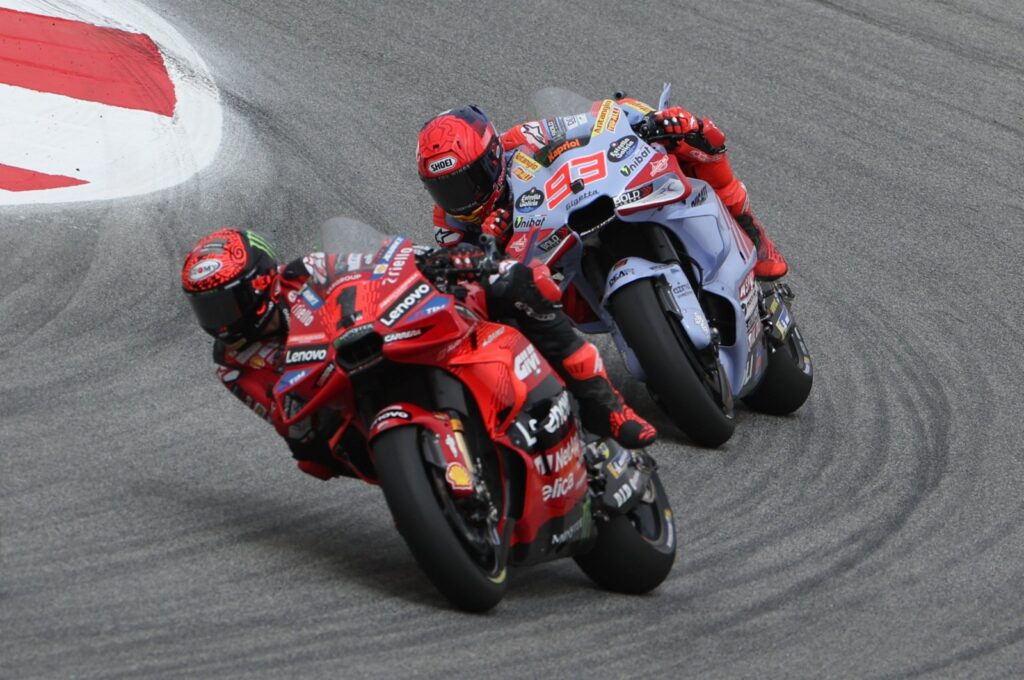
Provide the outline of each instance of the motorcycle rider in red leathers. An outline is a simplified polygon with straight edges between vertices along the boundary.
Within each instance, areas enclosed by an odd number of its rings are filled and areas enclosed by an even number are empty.
[[[416,157],[419,175],[436,204],[434,210],[435,237],[439,245],[452,246],[482,231],[494,235],[503,246],[511,232],[511,201],[505,176],[508,158],[519,148],[530,155],[564,133],[555,119],[527,122],[513,127],[500,136],[486,115],[475,105],[445,111],[425,123],[419,134]],[[787,273],[786,262],[751,211],[745,186],[734,174],[726,153],[724,134],[709,118],[699,118],[679,106],[656,111],[636,100],[625,98],[618,101],[634,129],[651,113],[658,131],[650,137],[664,145],[677,159],[684,173],[709,183],[732,215],[757,247],[758,259],[753,273],[762,280],[777,279]]]
[[[334,271],[341,256],[315,253],[280,266],[272,248],[255,232],[227,228],[202,237],[186,257],[181,275],[183,289],[201,327],[215,339],[213,354],[220,380],[231,392],[267,422],[271,422],[286,441],[301,471],[324,480],[353,473],[331,454],[328,441],[339,426],[330,412],[321,412],[289,428],[282,425],[271,395],[285,365],[285,344],[290,334],[301,334],[302,319],[289,319],[290,301],[294,301],[308,282],[323,283],[329,260]],[[556,303],[560,292],[544,266],[531,267],[503,260],[498,277],[484,283],[489,311],[494,319],[511,318],[557,371],[577,398],[584,427],[596,435],[611,436],[628,448],[640,448],[655,442],[656,430],[632,411],[609,382],[596,347],[580,339]],[[439,262],[465,269],[469,279],[483,255],[482,251],[464,246],[454,250],[422,250],[417,260],[429,266]],[[356,428],[348,428],[340,447],[351,453],[366,449],[366,442]]]

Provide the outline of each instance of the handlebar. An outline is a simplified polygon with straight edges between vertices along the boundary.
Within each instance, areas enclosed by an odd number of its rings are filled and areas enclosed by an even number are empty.
[[[418,264],[420,269],[428,278],[454,283],[461,279],[464,280],[473,278],[482,279],[499,272],[498,264],[501,254],[494,236],[488,234],[480,235],[479,244],[484,257],[479,258],[479,254],[472,256],[480,259],[472,266],[455,266],[453,262],[453,253],[444,250],[435,251]]]

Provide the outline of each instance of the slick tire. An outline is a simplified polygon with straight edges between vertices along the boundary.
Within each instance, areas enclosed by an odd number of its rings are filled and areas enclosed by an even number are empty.
[[[722,395],[714,395],[697,374],[705,370],[699,365],[694,348],[680,325],[674,321],[662,307],[651,280],[640,280],[615,292],[611,300],[611,311],[624,338],[636,355],[647,376],[647,385],[655,395],[660,406],[678,427],[697,445],[714,448],[726,442],[733,434],[735,427],[731,405],[731,393],[726,400],[729,406],[722,406]],[[722,371],[719,363],[716,370]]]
[[[437,589],[455,606],[469,612],[484,612],[496,606],[504,596],[508,585],[508,570],[503,563],[490,570],[484,568],[469,555],[467,548],[458,537],[456,528],[446,515],[420,448],[419,428],[410,426],[392,429],[377,437],[372,444],[380,485],[399,532],[410,549],[416,561]]]
[[[787,415],[799,409],[806,401],[810,393],[813,382],[812,362],[801,337],[798,328],[794,326],[785,344],[768,354],[768,364],[761,381],[755,390],[742,399],[750,408],[759,412],[774,415]]]
[[[651,481],[656,494],[652,503],[642,503],[626,515],[618,515],[598,525],[598,535],[592,550],[573,558],[581,568],[598,586],[611,591],[629,594],[642,594],[651,591],[663,582],[674,564],[677,542],[674,518],[663,487],[656,472]]]

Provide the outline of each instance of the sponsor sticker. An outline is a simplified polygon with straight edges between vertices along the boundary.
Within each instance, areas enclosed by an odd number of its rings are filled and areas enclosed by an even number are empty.
[[[550,233],[546,238],[539,242],[537,247],[543,252],[549,252],[559,245],[566,237],[569,231],[568,227],[562,227]]]
[[[286,365],[292,365],[323,361],[327,356],[327,344],[321,344],[319,345],[314,345],[290,347],[287,350],[285,362]]]
[[[529,122],[522,125],[520,128],[521,133],[532,143],[539,148],[546,144],[546,140],[542,128],[538,122]]]
[[[661,174],[667,169],[669,161],[667,155],[661,155],[651,162],[650,168],[653,175]]]
[[[327,340],[327,336],[321,332],[319,333],[315,333],[295,335],[289,335],[288,342],[293,345],[300,345],[320,343]]]
[[[382,411],[376,416],[371,424],[370,429],[372,430],[376,428],[384,422],[388,420],[397,419],[406,421],[411,420],[411,415],[403,409],[395,408],[390,408]]]
[[[311,289],[305,286],[300,292],[300,296],[305,303],[311,310],[315,311],[321,308],[323,304],[322,299]]]
[[[404,340],[417,337],[423,334],[423,329],[414,329],[388,334],[384,336],[384,342],[387,343]]]
[[[309,254],[303,258],[303,263],[307,271],[317,284],[325,284],[327,277],[325,255],[321,252]]]
[[[292,316],[300,322],[304,326],[309,326],[313,323],[314,317],[312,312],[303,304],[297,304],[292,307]]]
[[[639,143],[638,137],[634,135],[628,135],[611,143],[608,148],[607,157],[610,162],[621,162],[633,154]]]
[[[516,202],[516,208],[519,212],[528,213],[532,212],[537,209],[543,204],[545,196],[537,187],[531,187],[529,190],[520,195]]]
[[[530,156],[521,151],[517,150],[513,157],[513,164],[523,167],[526,170],[532,173],[538,172],[541,168],[541,164]]]
[[[577,139],[571,139],[565,141],[558,145],[548,150],[546,157],[546,163],[549,167],[558,158],[565,153],[574,149],[581,147],[583,144],[583,140]]]
[[[648,183],[640,187],[622,192],[614,198],[614,203],[617,208],[639,201],[652,193],[653,189],[653,183]]]
[[[544,501],[551,501],[562,497],[570,493],[576,485],[575,471],[563,478],[556,479],[553,483],[542,487],[542,496]]]
[[[448,463],[446,471],[446,479],[452,488],[456,490],[473,490],[470,474],[464,464],[456,461]]]
[[[287,372],[283,374],[279,380],[275,389],[275,393],[280,393],[295,385],[309,374],[309,369],[302,369]]]
[[[499,326],[496,330],[492,331],[490,335],[481,343],[481,346],[487,346],[503,334],[505,330],[505,326]]]
[[[609,121],[609,117],[614,106],[614,101],[606,99],[602,101],[601,105],[597,113],[595,123],[592,131],[592,135],[596,136],[603,133],[607,128]]]
[[[209,259],[197,262],[189,271],[188,277],[191,282],[197,282],[205,279],[216,273],[223,266],[220,260]]]
[[[517,255],[522,253],[525,249],[529,236],[525,233],[520,233],[513,238],[506,247],[506,251]]]
[[[512,172],[515,177],[524,182],[530,182],[535,176],[517,165],[512,168]]]
[[[616,130],[619,121],[620,115],[620,109],[614,108],[611,112],[608,120],[607,127],[607,131],[611,132]]]
[[[517,378],[523,380],[532,375],[539,375],[541,372],[541,365],[539,357],[533,345],[528,345],[514,358],[514,371]]]
[[[691,203],[691,207],[695,207],[701,205],[706,201],[708,193],[708,189],[706,185],[700,189],[701,190],[696,193],[693,198]]]
[[[565,116],[561,118],[561,122],[567,131],[584,124],[587,122],[587,118],[586,114],[577,114],[570,116]]]
[[[539,227],[544,224],[546,217],[544,214],[539,216],[528,217],[518,216],[516,217],[513,223],[513,228],[517,230],[525,230]]]
[[[445,247],[449,247],[457,244],[462,240],[463,236],[462,232],[441,228],[435,228],[435,240],[438,245]]]
[[[430,299],[418,310],[409,317],[409,322],[417,321],[447,308],[449,304],[449,298],[439,295],[437,295]]]
[[[581,534],[583,523],[583,518],[581,517],[564,531],[553,535],[551,539],[551,543],[554,547],[570,541],[576,538]]]
[[[432,161],[428,164],[428,172],[434,175],[439,174],[454,167],[456,163],[455,157],[448,155]]]
[[[591,190],[581,194],[569,201],[565,206],[566,210],[570,210],[581,204],[585,201],[598,195],[598,190]]]
[[[654,111],[654,109],[647,105],[641,102],[637,101],[632,101],[628,102],[624,102],[623,105],[628,107],[642,114],[646,114],[650,113]]]
[[[379,319],[380,323],[386,327],[390,327],[395,324],[398,320],[425,298],[431,292],[431,287],[427,282],[422,282],[414,288],[408,291],[403,297],[384,313],[384,315]]]
[[[652,148],[649,146],[644,146],[627,164],[620,167],[619,170],[622,175],[628,177],[644,165],[644,164],[652,152]]]

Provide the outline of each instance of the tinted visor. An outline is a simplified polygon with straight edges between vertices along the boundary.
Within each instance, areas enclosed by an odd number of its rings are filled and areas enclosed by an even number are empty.
[[[242,280],[225,287],[188,295],[189,302],[201,327],[212,335],[222,335],[221,331],[226,331],[232,335],[243,332],[243,327],[248,325],[250,315],[255,307],[255,296],[248,281]]]
[[[423,178],[424,185],[437,205],[447,213],[458,216],[471,213],[485,203],[493,193],[503,168],[502,157],[502,149],[498,138],[494,137],[486,152],[479,159],[453,173],[433,178]]]

